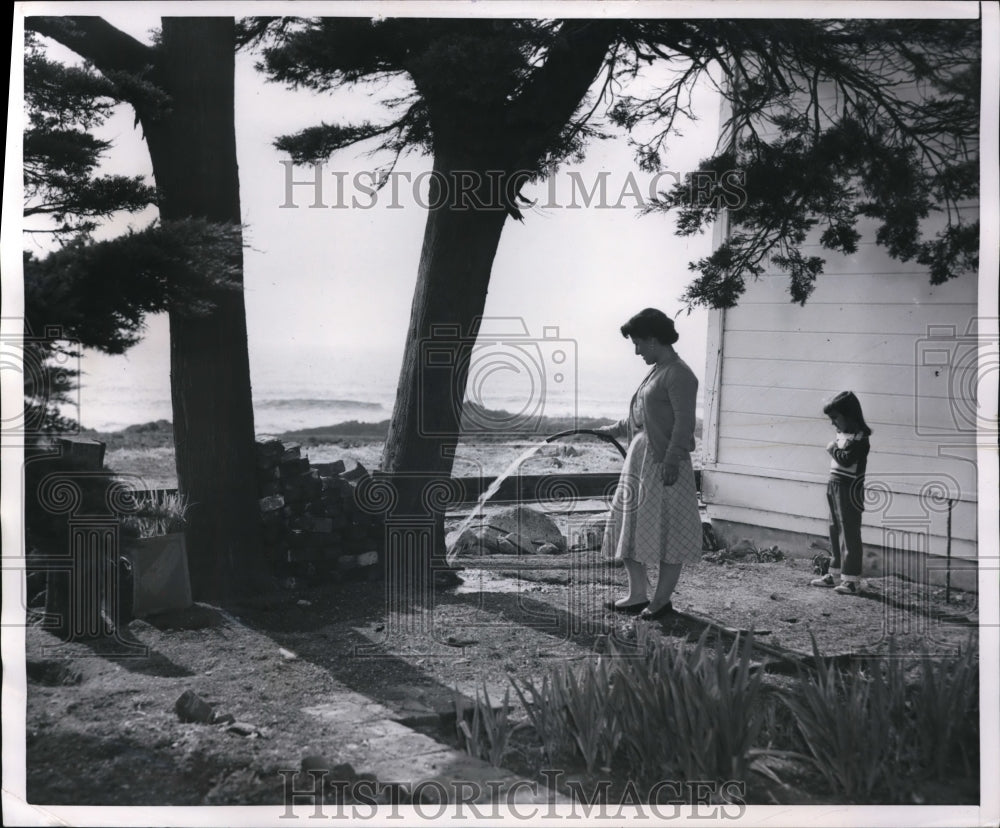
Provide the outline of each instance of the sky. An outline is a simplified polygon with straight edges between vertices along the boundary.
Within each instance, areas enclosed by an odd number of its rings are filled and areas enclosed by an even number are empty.
[[[274,138],[317,123],[384,119],[379,100],[401,93],[404,81],[317,94],[270,83],[254,67],[257,55],[242,53],[236,59],[236,130],[243,218],[246,225],[245,294],[253,382],[257,388],[281,373],[291,360],[346,379],[373,375],[394,385],[402,357],[426,214],[426,190],[406,183],[430,169],[430,157],[412,154],[399,161],[398,199],[383,189],[375,202],[351,182],[388,163],[388,154],[369,155],[370,144],[339,151],[322,171],[324,208],[315,208],[313,185],[292,185],[289,199],[287,156],[273,147]],[[485,312],[492,329],[510,326],[533,337],[556,336],[575,357],[579,398],[621,396],[623,405],[647,369],[618,331],[621,324],[643,307],[656,306],[675,318],[682,337],[676,348],[699,377],[704,373],[707,312],[686,313],[679,299],[690,277],[686,264],[711,252],[711,234],[688,238],[675,237],[670,215],[640,216],[640,208],[657,182],[639,170],[621,131],[613,139],[592,142],[583,164],[568,165],[549,179],[524,191],[538,202],[520,223],[508,218],[496,257]],[[163,316],[149,319],[146,339],[120,358],[91,353],[84,360],[81,418],[86,422],[87,397],[125,375],[169,387],[169,328]],[[680,122],[681,134],[670,141],[664,167],[681,176],[713,150],[718,132],[719,96],[707,82],[698,87],[691,105],[699,120]],[[123,105],[104,131],[115,140],[107,171],[151,174],[148,156],[130,108]],[[119,3],[100,6],[102,17],[145,42],[159,20],[149,3]],[[128,224],[141,228],[156,214],[152,209],[110,224],[105,234],[114,236]],[[603,209],[585,195],[603,180],[607,196]],[[313,181],[313,169],[295,168],[293,181]],[[337,208],[336,175],[343,177],[343,209]],[[73,61],[73,54],[58,46],[54,53]],[[671,185],[673,177],[663,176],[659,188]]]
[[[345,123],[385,117],[379,101],[405,90],[402,80],[317,94],[270,83],[254,68],[255,54],[237,55],[235,120],[245,238],[245,297],[254,393],[285,373],[289,364],[351,387],[370,381],[393,388],[402,358],[426,215],[422,202],[402,179],[396,203],[384,189],[374,203],[351,181],[387,164],[387,155],[368,155],[363,144],[332,156],[322,174],[324,204],[337,203],[336,176],[343,177],[343,207],[313,207],[314,187],[298,184],[288,193],[286,157],[273,146],[274,138],[323,121]],[[682,239],[674,234],[672,215],[641,215],[632,181],[646,197],[652,177],[639,172],[623,134],[614,138],[590,144],[584,163],[564,167],[547,181],[525,190],[538,201],[521,222],[507,220],[494,264],[485,313],[493,328],[509,326],[532,337],[554,336],[573,357],[577,373],[573,390],[580,400],[621,398],[623,407],[647,368],[619,333],[620,325],[642,307],[655,306],[675,317],[681,337],[676,349],[704,383],[707,312],[699,308],[688,314],[679,299],[692,275],[687,265],[713,250],[711,233]],[[169,334],[166,318],[150,318],[145,340],[120,358],[91,353],[84,359],[80,415],[85,425],[88,401],[123,378],[158,386],[169,396]],[[713,151],[719,131],[720,98],[707,81],[696,88],[691,107],[699,120],[678,122],[681,134],[670,139],[663,167],[682,177]],[[174,7],[153,3],[33,4],[32,10],[100,14],[127,33],[147,42],[161,12]],[[148,155],[130,108],[124,105],[105,130],[115,141],[107,171],[151,174]],[[679,16],[687,12],[764,16],[812,8],[799,3],[673,4],[662,7]],[[414,154],[402,158],[396,171],[415,180],[430,168],[430,158]],[[371,6],[296,3],[296,14],[354,12]],[[606,186],[607,207],[585,206],[579,187],[591,190],[602,175]],[[111,224],[105,234],[116,235],[129,223],[141,228],[156,215],[153,209]],[[187,9],[246,15],[248,5],[193,3]],[[420,9],[480,13],[488,5],[424,5]],[[876,15],[879,5],[840,3],[837,9]],[[506,14],[532,13],[538,6],[504,3]],[[254,14],[288,11],[274,3],[254,3]],[[296,168],[293,181],[311,180],[312,170]],[[941,5],[909,6],[912,15]],[[377,9],[413,8],[382,3]]]

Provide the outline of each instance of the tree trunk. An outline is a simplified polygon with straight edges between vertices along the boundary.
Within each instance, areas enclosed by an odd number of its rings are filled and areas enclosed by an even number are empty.
[[[178,485],[189,501],[187,540],[193,593],[196,599],[224,599],[243,591],[262,570],[257,518],[254,429],[243,291],[221,290],[214,295],[215,309],[203,318],[171,313],[171,386]],[[200,217],[219,222],[241,223],[234,122],[234,22],[232,18],[163,18],[160,71],[170,99],[167,115],[144,125],[160,197],[160,214],[165,219]],[[238,251],[240,270],[242,275],[242,251]]]
[[[498,200],[513,212],[519,174],[536,172],[549,150],[560,143],[560,135],[603,65],[616,28],[601,21],[568,21],[542,67],[507,106],[486,116],[470,117],[468,102],[461,94],[452,99],[442,94],[435,74],[417,61],[407,67],[417,88],[426,98],[433,126],[435,162],[429,204],[440,203],[434,185],[443,181],[450,186],[442,207],[429,210],[402,369],[389,432],[382,459],[382,470],[392,475],[396,499],[389,516],[387,547],[387,582],[393,590],[392,567],[398,565],[400,594],[420,597],[427,567],[443,561],[445,550],[442,508],[436,494],[452,470],[468,376],[466,369],[477,334],[476,322],[484,310],[492,266],[508,210],[498,208]],[[481,183],[463,203],[461,182],[470,176]]]
[[[109,77],[123,79],[121,93],[135,107],[148,146],[158,190],[160,215],[163,219],[202,218],[241,225],[241,217],[234,123],[235,26],[233,18],[162,17],[162,39],[156,46],[146,46],[98,17],[43,17],[29,17],[26,26],[76,51]],[[176,461],[180,489],[189,499],[187,542],[193,594],[198,599],[224,599],[259,585],[266,569],[259,543],[253,415],[243,291],[223,290],[212,296],[216,308],[204,317],[192,318],[171,312],[171,384]],[[143,88],[148,83],[168,95],[162,102]],[[236,263],[242,281],[242,251]]]
[[[447,204],[428,213],[404,356],[390,427],[382,458],[382,470],[391,476],[397,499],[390,516],[390,526],[430,528],[430,557],[434,565],[443,563],[444,551],[443,511],[435,505],[432,490],[451,476],[468,376],[465,370],[476,338],[476,322],[483,315],[492,266],[506,217],[503,209],[470,209]],[[480,170],[485,182],[487,166],[459,162],[439,151],[435,157],[434,173],[449,181],[452,170]],[[429,204],[439,201],[435,189],[440,179],[433,177]]]

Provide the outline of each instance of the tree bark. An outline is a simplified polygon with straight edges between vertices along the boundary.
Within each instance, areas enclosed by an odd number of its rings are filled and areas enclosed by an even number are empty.
[[[483,316],[493,262],[507,215],[503,209],[471,209],[448,203],[436,209],[431,208],[427,218],[400,379],[381,466],[391,477],[398,498],[392,513],[401,520],[434,527],[431,557],[439,563],[444,555],[443,514],[427,495],[430,488],[451,476],[455,450],[460,434],[462,409],[468,377],[465,369],[476,338],[475,322]],[[444,152],[436,153],[429,204],[439,201],[434,182],[451,181],[452,171],[481,168],[484,182],[486,165],[460,162]]]
[[[220,290],[213,296],[214,310],[203,318],[170,313],[171,383],[176,461],[179,487],[189,500],[187,535],[193,594],[200,599],[225,599],[244,591],[264,567],[259,545],[253,415],[243,291]],[[145,126],[160,198],[162,218],[203,217],[215,222],[241,222],[234,122],[234,22],[232,18],[163,18],[160,68],[170,96],[169,115]],[[242,275],[242,251],[237,251],[239,270]]]
[[[451,476],[468,376],[465,370],[477,335],[476,323],[484,311],[493,261],[508,212],[515,214],[516,181],[537,171],[542,159],[555,142],[600,71],[613,38],[614,27],[599,21],[567,22],[560,43],[520,97],[503,110],[491,115],[480,133],[470,134],[466,100],[449,101],[429,93],[436,85],[410,66],[415,85],[426,93],[434,126],[434,173],[429,204],[438,204],[438,195],[445,206],[430,210],[426,225],[404,357],[390,428],[382,459],[382,470],[392,476],[397,500],[392,513],[415,526],[433,527],[428,560],[432,568],[445,565],[444,516],[430,491]],[[454,203],[458,179],[469,174],[481,183],[470,203],[490,206],[485,208]],[[440,359],[429,359],[429,349],[440,357],[450,348],[453,352],[453,370],[445,371]],[[443,182],[450,187],[449,193],[435,194],[433,184]],[[409,566],[402,577],[420,577],[419,566]],[[489,174],[504,169],[501,181]],[[413,542],[410,551],[421,551],[421,545]],[[397,555],[406,544],[401,541],[395,546]]]
[[[178,485],[189,501],[187,544],[193,594],[196,599],[225,600],[254,587],[265,571],[258,533],[254,430],[243,291],[221,290],[212,295],[214,311],[197,319],[171,312],[171,390]],[[241,223],[234,121],[234,70],[235,34],[233,18],[162,18],[162,41],[154,47],[144,45],[97,17],[36,17],[25,20],[28,27],[71,48],[110,77],[120,72],[152,85],[167,96],[165,103],[147,95],[141,83],[122,86],[140,121],[149,150],[158,191],[162,219],[204,218],[217,222]],[[242,276],[242,251],[237,251],[239,271]]]

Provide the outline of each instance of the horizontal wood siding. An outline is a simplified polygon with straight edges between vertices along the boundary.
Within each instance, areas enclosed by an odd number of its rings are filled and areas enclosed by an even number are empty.
[[[939,367],[929,366],[913,367],[916,339],[911,341],[909,362],[895,365],[890,362],[891,354],[884,355],[885,362],[823,361],[818,353],[808,353],[797,347],[794,332],[786,332],[782,341],[773,334],[761,335],[774,338],[775,344],[785,341],[786,359],[760,358],[746,358],[724,351],[721,403],[726,407],[725,390],[731,384],[758,389],[761,407],[771,398],[772,414],[794,413],[800,416],[811,414],[822,419],[822,402],[838,390],[850,389],[855,391],[866,409],[867,394],[878,394],[898,397],[897,404],[904,407],[907,402],[922,413],[926,409],[922,401],[927,398],[948,399],[952,379]],[[949,416],[926,424],[926,430],[957,431],[957,423],[950,423],[952,413],[964,424],[966,412],[975,406],[967,398],[948,407]],[[807,390],[815,394],[816,406],[791,413],[782,399],[775,400],[783,390]],[[832,335],[828,350],[835,350],[840,342],[850,340],[847,335]],[[932,416],[929,410],[924,420]],[[938,406],[939,415],[943,410]]]
[[[778,477],[768,477],[717,468],[703,476],[703,493],[710,517],[826,537],[828,530],[828,513],[825,495],[825,483],[807,482]],[[887,533],[906,531],[927,535],[931,554],[945,555],[947,551],[947,498],[941,498],[933,480],[926,482],[924,491],[913,492],[913,480],[907,475],[875,475],[868,492],[867,509],[863,516],[862,537],[865,544],[880,545]],[[977,536],[976,502],[952,501],[952,555],[956,557],[975,557]]]
[[[866,524],[862,526],[862,542],[867,545],[885,547],[890,549],[901,548],[899,541],[900,536],[906,536],[912,540],[903,548],[920,550],[943,558],[947,556],[947,539],[939,521],[930,524],[898,524],[886,523],[881,526]],[[808,536],[827,537],[827,526],[826,521],[783,512],[769,512],[758,507],[745,507],[729,505],[715,517],[720,520],[797,533]],[[958,538],[952,538],[952,559],[974,561],[977,556],[977,545],[975,541]],[[807,554],[812,550],[803,547],[783,550],[794,554]]]
[[[935,303],[931,305],[865,302],[863,295],[836,304],[828,303],[823,305],[808,303],[804,306],[784,304],[758,304],[751,308],[738,308],[729,314],[727,331],[746,331],[784,336],[797,333],[824,333],[837,335],[870,334],[905,336],[905,341],[887,340],[885,344],[894,346],[894,352],[882,353],[881,347],[861,361],[866,362],[912,365],[917,343],[928,337],[928,327],[946,325],[963,334],[975,316],[975,308],[966,303]],[[824,362],[844,362],[838,354],[830,354],[828,359],[815,359],[815,355],[800,351],[802,357]],[[967,281],[975,287],[975,282],[971,278]]]
[[[856,252],[843,256],[820,247],[821,224],[810,230],[801,253],[822,258],[825,266],[805,307],[791,303],[788,276],[773,269],[749,285],[737,308],[714,311],[709,319],[706,373],[703,496],[713,518],[818,535],[827,535],[826,481],[830,463],[824,447],[834,433],[821,407],[837,391],[850,389],[858,394],[873,432],[868,468],[868,508],[863,519],[864,542],[891,547],[903,536],[915,538],[912,548],[944,556],[948,545],[948,504],[951,499],[951,547],[955,557],[973,558],[977,555],[976,357],[991,357],[993,345],[977,341],[977,275],[963,274],[942,285],[930,285],[927,269],[914,262],[898,262],[874,242],[880,221],[861,217],[856,226],[862,237]],[[820,86],[820,125],[840,104],[835,85]],[[921,228],[928,239],[944,226],[945,213],[936,212],[922,220]],[[925,85],[910,83],[893,88],[897,94],[914,101],[931,91]],[[961,221],[976,221],[980,205],[971,202],[960,208]],[[716,228],[716,246],[725,239],[728,221]],[[759,124],[758,135],[775,138],[774,128]]]
[[[712,517],[822,535],[826,533],[825,481],[830,462],[824,447],[834,434],[821,408],[836,391],[850,389],[859,396],[873,432],[868,477],[870,496],[890,504],[865,513],[864,542],[879,544],[886,532],[909,522],[926,535],[932,554],[945,554],[947,509],[935,511],[926,504],[953,499],[952,528],[953,555],[960,557],[976,556],[976,363],[989,346],[976,338],[977,280],[971,273],[937,286],[930,285],[926,271],[912,263],[897,263],[874,244],[862,244],[852,257],[816,250],[828,263],[805,307],[789,302],[787,275],[773,272],[750,284],[739,306],[714,315],[710,328],[722,357],[708,359],[719,386],[711,398],[715,410],[708,412],[706,442],[714,452],[705,458],[704,495]]]
[[[800,446],[812,450],[822,469],[829,468],[830,459],[825,450],[827,444],[833,437],[832,428],[825,419],[818,422],[816,417],[783,416],[779,422],[773,414],[751,414],[741,413],[723,439],[747,440],[775,446]],[[869,421],[874,432],[871,438],[873,457],[887,457],[893,455],[911,456],[920,459],[922,463],[928,458],[938,458],[944,447],[938,442],[921,438],[912,427],[888,424],[882,424],[877,428]],[[948,446],[949,454],[956,452],[958,457],[975,463],[975,445]]]
[[[881,477],[893,480],[895,486],[899,481],[910,480],[918,489],[922,481],[940,481],[940,485],[947,487],[950,498],[976,502],[976,467],[973,459],[945,457],[932,458],[903,454],[888,454],[873,449],[869,462],[869,482]],[[794,475],[794,479],[807,479],[808,469],[824,471],[829,468],[829,459],[822,448],[770,443],[756,440],[739,440],[722,435],[719,445],[719,456],[727,459],[719,462],[731,467],[789,476]],[[790,503],[789,507],[797,507],[797,503]],[[821,485],[825,486],[825,473]]]

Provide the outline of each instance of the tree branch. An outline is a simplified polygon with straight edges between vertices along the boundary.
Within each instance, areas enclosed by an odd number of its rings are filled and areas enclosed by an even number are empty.
[[[118,72],[141,73],[156,63],[156,53],[153,48],[145,45],[110,24],[101,17],[81,16],[54,17],[50,16],[30,16],[25,19],[26,28],[60,43],[90,62],[103,73]]]
[[[603,66],[609,49],[616,37],[615,25],[604,21],[565,21],[557,44],[552,45],[544,65],[534,74],[507,112],[507,123],[533,139],[516,148],[510,169],[533,169],[562,131],[578,107]]]

